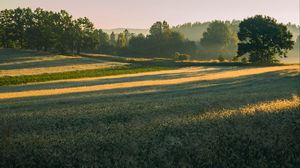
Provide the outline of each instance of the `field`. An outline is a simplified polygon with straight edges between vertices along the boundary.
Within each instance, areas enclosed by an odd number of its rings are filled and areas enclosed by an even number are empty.
[[[125,65],[125,63],[107,61],[91,59],[78,56],[69,56],[59,55],[47,53],[39,53],[31,51],[20,51],[12,49],[0,49],[0,77],[7,76],[35,75],[47,73],[54,73],[76,71],[83,70],[87,70],[108,68]]]
[[[299,65],[288,65],[286,66],[254,67],[248,66],[212,66],[174,67],[151,72],[136,72],[132,74],[115,74],[111,76],[94,76],[76,79],[67,79],[22,85],[0,86],[0,167],[300,167],[300,87]]]

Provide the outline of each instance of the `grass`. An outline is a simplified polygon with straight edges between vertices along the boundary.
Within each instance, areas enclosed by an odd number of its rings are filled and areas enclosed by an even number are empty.
[[[82,85],[117,84],[121,82],[166,79],[177,79],[207,75],[211,75],[211,80],[193,81],[171,85],[161,85],[111,89],[86,92],[46,96],[6,99],[0,100],[0,167],[173,167],[291,167],[299,167],[300,163],[300,124],[299,71],[280,70],[245,76],[235,76],[224,78],[215,78],[215,71],[192,71],[173,74],[159,74],[135,77],[129,76],[112,79],[103,79],[99,81],[72,82],[37,84],[33,87],[29,85],[21,86],[2,86],[0,89],[10,92],[33,90],[39,90],[47,85],[57,88],[70,88],[74,85]],[[221,71],[227,72],[225,67],[219,67]]]
[[[92,77],[98,77],[114,75],[126,74],[130,74],[144,72],[156,71],[169,69],[173,69],[175,67],[165,67],[143,66],[127,65],[129,66],[124,66],[109,68],[100,69],[86,70],[72,71],[68,72],[50,73],[35,75],[10,76],[8,76],[0,77],[0,86],[16,85],[23,84],[38,82],[52,81],[57,80],[70,79],[74,79]]]
[[[7,76],[35,75],[38,75],[46,73],[55,73],[75,71],[86,70],[99,69],[110,68],[125,65],[124,63],[107,61],[81,57],[82,56],[69,56],[53,54],[46,53],[42,53],[18,50],[8,49],[0,49],[0,77]]]
[[[299,68],[295,66],[264,67],[267,65],[255,65],[227,62],[222,63],[210,62],[177,62],[165,59],[145,59],[123,58],[111,56],[87,55],[87,59],[95,59],[128,63],[129,65],[111,68],[9,77],[0,77],[0,167],[143,167],[275,167],[300,167],[300,87]],[[4,62],[12,56],[23,53],[13,53],[5,58]],[[34,53],[27,51],[26,56],[31,57]],[[112,76],[104,78],[90,78],[88,77]],[[33,82],[37,82],[33,85],[19,85]],[[181,67],[193,67],[184,69]]]
[[[0,86],[16,85],[41,82],[69,79],[75,79],[89,77],[97,77],[113,75],[128,74],[144,72],[155,71],[170,69],[174,69],[182,67],[213,66],[225,66],[230,67],[235,66],[243,67],[272,66],[278,66],[284,64],[260,65],[245,64],[238,62],[204,62],[194,61],[178,62],[171,59],[145,58],[131,58],[115,56],[94,54],[84,54],[80,56],[73,57],[53,55],[46,53],[39,53],[31,51],[25,51],[10,49],[0,49],[0,68],[7,68],[2,71],[2,75],[0,75]],[[130,64],[125,66],[121,66],[122,63]],[[111,63],[111,65],[106,65],[106,63]],[[80,69],[75,71],[71,69]],[[8,73],[10,75],[3,76]],[[98,64],[91,64],[96,63]],[[72,65],[77,64],[79,65]]]

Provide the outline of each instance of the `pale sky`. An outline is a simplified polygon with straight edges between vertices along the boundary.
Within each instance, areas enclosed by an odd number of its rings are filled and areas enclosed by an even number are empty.
[[[280,22],[286,23],[290,22],[299,25],[300,20],[299,17],[299,0],[146,0],[65,0],[0,0],[0,11],[7,8],[26,7],[36,8],[40,7],[44,9],[56,11],[63,9],[67,11],[76,18],[86,16],[94,23],[96,27],[104,29],[125,27],[128,28],[148,28],[155,22],[161,20],[165,20],[172,25],[176,25],[188,22],[218,20],[230,20],[234,19],[239,20],[257,14],[267,15],[275,18]]]

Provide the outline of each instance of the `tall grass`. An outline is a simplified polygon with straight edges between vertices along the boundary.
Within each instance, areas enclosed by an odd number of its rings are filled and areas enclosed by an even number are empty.
[[[0,100],[0,167],[144,167],[269,167],[299,167],[300,145],[300,129],[299,74],[294,72],[280,71],[250,76],[186,83],[175,85],[153,86],[128,88],[50,96]],[[185,75],[198,75],[191,72]],[[25,89],[30,86],[18,86]],[[126,81],[133,78],[125,78],[122,80]],[[8,90],[12,87],[1,87]]]

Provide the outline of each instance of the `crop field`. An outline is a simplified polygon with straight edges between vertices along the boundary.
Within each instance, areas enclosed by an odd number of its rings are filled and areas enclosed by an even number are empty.
[[[35,75],[47,73],[49,74],[54,73],[66,72],[84,70],[100,69],[116,67],[117,66],[122,66],[126,64],[126,63],[99,60],[87,58],[79,56],[68,56],[52,54],[32,52],[33,51],[20,51],[12,49],[0,49],[0,77],[7,76]]]
[[[69,79],[21,85],[0,86],[0,167],[135,167],[298,167],[300,163],[300,84],[299,65],[288,65],[284,66],[256,67],[222,66],[196,66],[150,72],[143,72],[132,74],[122,74],[111,76],[93,77],[78,79]]]

